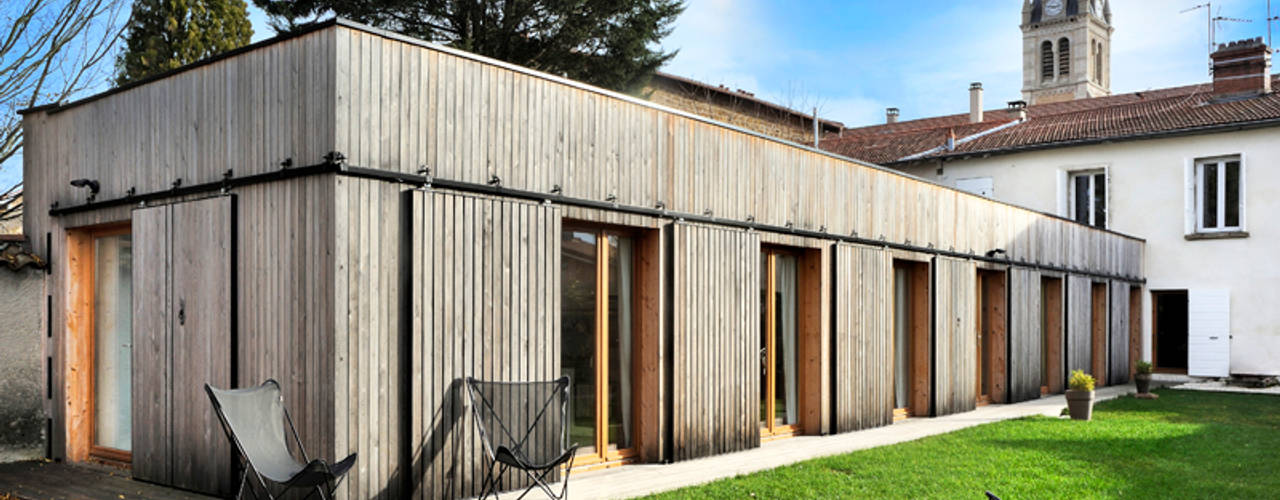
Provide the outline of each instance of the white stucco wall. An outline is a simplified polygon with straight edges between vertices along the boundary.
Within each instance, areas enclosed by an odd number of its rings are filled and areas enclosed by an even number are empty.
[[[1150,360],[1151,290],[1209,288],[1230,289],[1231,371],[1236,374],[1280,374],[1280,222],[1273,218],[1280,213],[1280,128],[1263,129],[1063,148],[946,162],[939,176],[937,162],[904,168],[908,173],[954,186],[958,178],[993,177],[994,198],[1063,216],[1059,198],[1065,171],[1103,167],[1109,172],[1109,228],[1146,239],[1145,270],[1148,282],[1143,298],[1144,359]],[[1184,170],[1194,159],[1238,154],[1244,158],[1244,223],[1248,238],[1188,241],[1184,237]]]

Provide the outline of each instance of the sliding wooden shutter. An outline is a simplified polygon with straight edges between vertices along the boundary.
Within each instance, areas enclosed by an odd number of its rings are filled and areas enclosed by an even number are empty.
[[[1010,379],[1009,384],[1009,403],[1038,398],[1040,394],[1042,361],[1043,357],[1041,287],[1039,272],[1022,268],[1011,268],[1009,272],[1009,323],[1008,327]]]
[[[1129,361],[1128,352],[1130,343],[1129,320],[1129,284],[1121,282],[1111,282],[1108,286],[1110,295],[1109,346],[1109,385],[1122,384],[1129,382]]]
[[[878,248],[838,244],[835,253],[835,384],[836,432],[845,432],[892,423],[894,390],[893,353],[894,345],[893,304],[894,290],[892,260],[887,252]]]
[[[463,498],[477,496],[486,471],[482,467],[483,451],[467,406],[462,378],[469,376],[485,380],[508,381],[552,380],[560,376],[560,263],[561,213],[553,206],[449,193],[415,191],[408,193],[408,264],[402,288],[408,295],[410,366],[410,458],[414,498]],[[518,488],[528,480],[512,471],[505,476],[504,488]],[[549,440],[559,436],[539,436]]]
[[[133,436],[135,477],[202,492],[224,495],[232,492],[231,448],[202,385],[207,383],[217,387],[231,387],[231,345],[234,313],[232,295],[233,197],[218,197],[134,211],[136,261],[134,267],[135,293],[134,308],[134,346],[140,346],[133,351]]]
[[[672,228],[672,432],[673,459],[683,460],[735,451],[759,446],[760,392],[760,241],[758,233],[675,222]]]
[[[973,410],[976,406],[977,364],[978,360],[976,332],[976,265],[971,261],[938,256],[934,262],[935,272],[934,288],[935,294],[935,368],[935,413],[939,416]]]
[[[1091,350],[1092,342],[1092,305],[1091,282],[1088,278],[1077,276],[1067,276],[1067,311],[1066,372],[1068,376],[1073,370],[1082,370],[1086,373],[1092,372],[1091,362],[1092,358]]]
[[[170,406],[169,386],[171,363],[169,338],[171,333],[169,280],[170,274],[170,206],[160,206],[134,210],[132,216],[133,259],[132,376],[131,386],[132,450],[132,473],[135,478],[168,485],[171,481]]]

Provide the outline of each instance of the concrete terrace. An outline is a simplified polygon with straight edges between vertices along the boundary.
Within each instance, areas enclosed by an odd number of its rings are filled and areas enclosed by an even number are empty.
[[[670,464],[640,464],[570,475],[569,498],[629,498],[706,483],[717,480],[774,468],[806,460],[909,441],[950,432],[978,425],[1037,415],[1058,416],[1066,406],[1065,397],[1060,394],[1015,404],[982,406],[974,411],[933,418],[912,418],[887,426],[828,436],[801,436],[765,443],[761,447],[745,451]],[[1095,393],[1098,402],[1137,392],[1132,384],[1100,388]]]

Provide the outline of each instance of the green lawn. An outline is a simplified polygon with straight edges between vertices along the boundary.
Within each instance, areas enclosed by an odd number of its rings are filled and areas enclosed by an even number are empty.
[[[988,424],[911,442],[803,462],[789,466],[655,495],[659,499],[710,498],[982,498],[987,489],[1006,499],[1043,498],[1280,498],[1280,397],[1159,390],[1160,400],[1151,401],[1128,397],[1096,404],[1093,422],[1037,417]]]

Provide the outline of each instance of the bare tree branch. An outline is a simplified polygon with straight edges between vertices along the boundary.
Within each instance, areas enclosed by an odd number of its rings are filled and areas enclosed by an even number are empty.
[[[39,104],[62,102],[72,98],[104,80],[111,66],[104,63],[123,31],[127,4],[126,0],[30,0],[24,5],[15,4],[0,8],[0,129],[0,169],[13,168],[5,164],[22,150],[21,119],[16,112]]]

